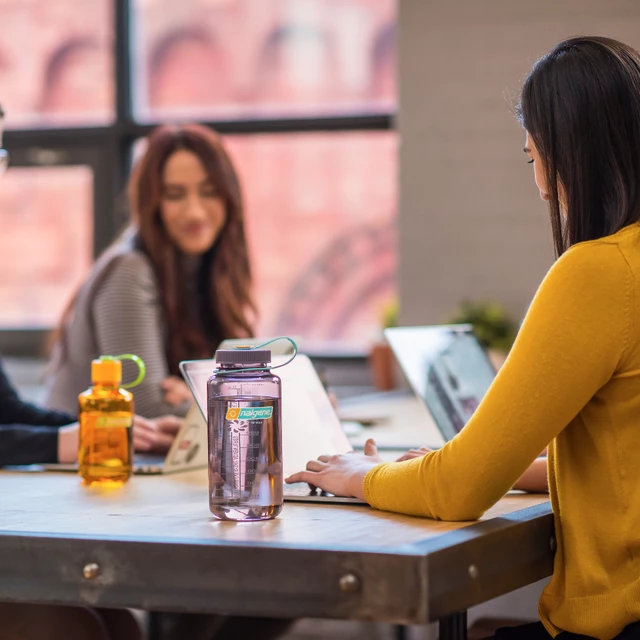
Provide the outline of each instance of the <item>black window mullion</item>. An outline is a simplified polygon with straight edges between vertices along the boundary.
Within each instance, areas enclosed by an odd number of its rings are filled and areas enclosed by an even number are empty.
[[[344,116],[307,117],[291,118],[205,121],[199,121],[206,125],[223,134],[260,134],[354,131],[385,130],[394,129],[394,114],[381,114]],[[133,122],[123,126],[125,134],[131,139],[147,136],[158,124],[144,124]]]
[[[112,177],[113,192],[116,197],[123,191],[130,171],[131,153],[131,139],[128,131],[134,126],[133,109],[132,34],[132,13],[131,0],[113,0],[114,40],[114,75],[115,97],[115,123],[112,135],[108,145],[109,167]]]
[[[5,131],[4,138],[4,143],[12,155],[19,149],[36,148],[85,148],[103,146],[105,142],[112,134],[113,127],[96,127],[90,128],[26,129],[13,129]]]
[[[130,0],[114,0],[113,10],[114,26],[114,75],[116,124],[120,126],[127,123],[133,122],[132,75],[131,63],[132,53],[132,13]]]

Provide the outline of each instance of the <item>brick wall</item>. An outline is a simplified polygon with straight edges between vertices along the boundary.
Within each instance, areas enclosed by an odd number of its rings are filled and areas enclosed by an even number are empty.
[[[518,318],[522,316],[553,258],[546,205],[540,200],[533,179],[533,171],[523,154],[524,132],[512,116],[509,97],[517,95],[520,83],[534,61],[561,39],[581,33],[604,35],[622,40],[640,49],[640,3],[629,0],[540,0],[534,3],[508,0],[457,0],[450,2],[430,0],[399,0],[400,164],[400,282],[402,319],[407,325],[444,321],[464,298],[502,301]]]

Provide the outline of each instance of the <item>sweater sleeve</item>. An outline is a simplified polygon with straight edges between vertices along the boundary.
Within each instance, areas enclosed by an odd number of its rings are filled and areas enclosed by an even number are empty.
[[[145,417],[152,418],[167,414],[186,414],[186,407],[177,408],[165,402],[161,385],[169,373],[164,347],[162,314],[158,288],[152,268],[145,256],[137,251],[120,257],[96,294],[92,306],[92,314],[96,335],[96,344],[101,354],[110,355],[135,354],[142,358],[146,366],[146,376],[142,383],[131,390],[134,394],[135,412]],[[137,367],[132,363],[123,361],[123,379],[131,382],[137,375]]]
[[[58,428],[74,421],[72,417],[61,412],[45,410],[21,400],[5,374],[0,363],[0,466],[38,463],[55,462],[57,457]]]
[[[24,425],[60,427],[74,422],[75,418],[66,413],[53,410],[44,409],[30,403],[22,401],[7,377],[0,362],[0,425],[18,424]]]
[[[575,245],[556,262],[541,285],[530,307],[511,352],[479,407],[461,432],[439,450],[406,462],[382,464],[372,469],[365,478],[364,487],[366,498],[372,506],[380,509],[447,520],[475,520],[505,494],[550,441],[562,431],[616,371],[624,354],[632,323],[632,276],[625,258],[616,244],[595,241]]]
[[[22,465],[44,463],[52,463],[57,461],[58,433],[58,427],[37,426],[17,424],[0,424],[0,467],[10,465]]]

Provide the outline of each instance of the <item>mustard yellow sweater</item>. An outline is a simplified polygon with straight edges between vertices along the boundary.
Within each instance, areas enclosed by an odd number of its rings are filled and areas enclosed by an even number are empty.
[[[545,628],[554,636],[564,630],[606,640],[614,637],[627,624],[640,620],[640,225],[634,224],[611,236],[573,246],[553,265],[535,296],[510,355],[478,409],[462,432],[440,450],[407,462],[378,465],[366,475],[364,487],[367,499],[375,508],[446,520],[475,520],[503,496],[549,442],[549,484],[558,544],[552,578],[542,595],[538,609]]]

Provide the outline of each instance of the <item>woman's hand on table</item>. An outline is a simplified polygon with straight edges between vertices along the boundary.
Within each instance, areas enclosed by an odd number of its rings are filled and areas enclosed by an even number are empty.
[[[513,487],[514,489],[532,493],[548,493],[548,463],[545,450],[542,455],[534,460],[527,470],[523,474]]]
[[[340,455],[323,455],[307,464],[306,470],[294,474],[284,480],[288,483],[305,482],[322,490],[340,496],[354,497],[364,500],[364,478],[371,469],[382,462],[380,458],[374,441],[370,438],[365,444],[364,453],[351,453]]]
[[[306,471],[295,473],[284,481],[288,483],[305,482],[335,495],[356,497],[364,500],[364,478],[370,469],[385,461],[379,456],[376,444],[373,439],[368,439],[365,444],[363,454],[350,453],[342,455],[324,455],[308,463]],[[424,447],[417,449],[411,449],[397,459],[398,462],[409,460],[430,453],[431,449]]]
[[[177,376],[168,376],[162,383],[162,388],[164,392],[165,401],[172,406],[178,406],[186,402],[193,402],[193,395],[185,382]]]
[[[399,462],[409,460],[419,457],[423,456],[432,451],[431,449],[424,447],[416,449],[411,449],[396,460]]]
[[[534,493],[548,493],[547,470],[547,447],[540,456],[533,462],[516,483],[513,489]],[[398,458],[398,462],[420,457],[432,451],[431,449],[424,447],[417,449],[412,449]]]
[[[170,415],[163,416],[153,419],[148,419],[135,414],[133,425],[133,443],[135,451],[165,453],[170,447],[178,431],[184,421],[176,416]],[[78,458],[79,425],[77,422],[60,428],[58,432],[58,442],[57,451],[59,463],[76,463]]]
[[[547,447],[540,456],[535,460],[524,473],[514,486],[513,489],[535,493],[548,493],[547,470]],[[398,458],[398,462],[420,457],[432,451],[431,449],[424,447],[417,449],[412,449]]]
[[[134,449],[138,451],[160,453],[166,453],[170,447],[178,431],[184,421],[176,416],[170,415],[163,416],[153,419],[148,419],[138,415],[134,415],[133,434]]]

